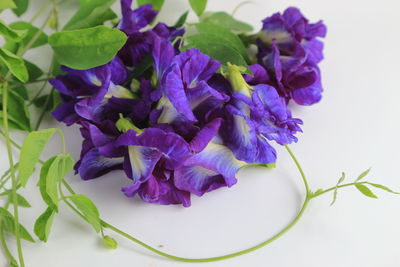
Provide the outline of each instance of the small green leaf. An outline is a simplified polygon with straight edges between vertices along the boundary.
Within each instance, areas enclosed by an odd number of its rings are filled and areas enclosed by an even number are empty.
[[[49,19],[48,21],[48,25],[51,29],[56,31],[57,30],[59,25],[58,16],[56,13],[53,13]]]
[[[0,12],[5,9],[12,8],[16,8],[16,6],[14,2],[15,1],[9,0],[1,0],[0,3]]]
[[[112,249],[116,249],[118,248],[118,244],[116,240],[115,239],[110,237],[111,236],[104,236],[103,241],[104,245],[108,248]]]
[[[222,27],[218,25],[207,23],[199,23],[195,25],[198,31],[203,34],[208,34],[216,36],[216,37],[224,39],[226,42],[228,44],[234,48],[241,54],[244,59],[248,60],[248,55],[245,47],[243,43],[239,37],[235,34],[230,31],[226,28]]]
[[[204,22],[218,25],[226,28],[233,31],[240,32],[249,32],[253,30],[252,26],[246,23],[237,20],[232,17],[232,16],[225,12],[216,12],[214,13],[206,13],[201,17],[201,21]]]
[[[29,78],[28,82],[34,81],[36,80],[44,74],[42,70],[37,66],[31,62],[26,60],[24,60],[26,66],[29,74]]]
[[[398,192],[394,191],[387,187],[382,185],[368,182],[367,183],[372,186],[386,191],[390,193],[396,194],[400,194],[400,192]]]
[[[335,189],[333,195],[333,199],[330,205],[332,206],[336,201],[337,197],[338,187],[345,179],[345,174],[343,171],[342,174],[335,187]]]
[[[46,190],[47,186],[47,180],[48,174],[50,167],[53,163],[55,160],[57,156],[54,156],[49,159],[43,164],[40,172],[40,176],[39,185],[40,191],[42,198],[47,205],[51,207],[56,207],[52,200],[48,194]]]
[[[35,106],[46,111],[52,112],[53,111],[61,104],[61,100],[60,95],[58,92],[54,91],[50,94],[52,95],[44,95],[40,97],[37,98],[33,103]],[[46,104],[47,101],[47,106]]]
[[[207,0],[189,0],[190,5],[195,13],[200,17],[203,13],[205,9],[207,4]]]
[[[91,199],[84,195],[83,195],[76,194],[69,197],[71,200],[75,205],[82,213],[88,223],[92,225],[96,232],[100,231],[102,227],[98,209],[92,201]]]
[[[29,77],[29,75],[26,67],[24,63],[23,59],[22,59],[14,54],[8,50],[4,48],[0,48],[0,61],[2,61],[7,67],[12,74],[19,80],[24,83],[28,81]]]
[[[174,25],[173,27],[175,28],[179,28],[183,26],[185,23],[187,19],[189,12],[190,11],[186,11],[186,12],[182,14]]]
[[[54,218],[55,213],[56,215],[56,210],[50,207],[48,207],[44,213],[40,215],[38,219],[36,221],[34,227],[34,231],[36,235],[39,239],[40,240],[44,242],[47,242],[51,228]]]
[[[49,38],[49,43],[52,47],[60,63],[69,67],[81,70],[87,69],[106,64],[112,59],[125,43],[128,37],[122,32],[117,29],[113,29],[103,26],[97,26],[92,28],[54,33]]]
[[[18,31],[13,29],[8,26],[1,20],[0,21],[0,34],[7,38],[17,42],[21,40],[25,36],[26,32],[24,31]]]
[[[369,169],[368,169],[359,175],[357,179],[354,181],[357,182],[359,181],[368,175],[371,169],[370,167]]]
[[[30,133],[26,138],[22,146],[20,156],[19,166],[18,171],[19,169],[19,174],[18,178],[22,186],[25,186],[29,178],[33,172],[43,150],[54,133],[55,133],[56,129],[45,129],[47,130],[35,131]]]
[[[206,54],[212,58],[219,61],[223,64],[231,63],[238,66],[243,66],[245,70],[244,73],[250,74],[251,73],[245,60],[240,53],[222,38],[218,38],[217,36],[209,34],[198,34],[187,37],[189,44],[181,48],[182,51],[194,48],[200,49],[202,53]]]
[[[9,25],[12,29],[22,31],[26,31],[26,35],[25,36],[20,43],[13,42],[12,40],[7,40],[6,46],[5,47],[15,53],[19,46],[21,46],[25,47],[33,38],[39,31],[41,32],[35,41],[31,46],[30,48],[35,48],[47,44],[48,37],[47,36],[43,31],[39,30],[38,28],[27,22],[19,21],[20,22],[15,22]]]
[[[15,235],[16,232],[15,227],[15,220],[13,215],[5,209],[1,207],[0,208],[0,215],[2,219],[4,225],[4,229],[10,233],[14,235]],[[19,224],[19,235],[21,238],[30,242],[35,242],[33,238],[26,229],[23,225]]]
[[[70,155],[64,154],[59,154],[54,160],[50,166],[47,173],[46,180],[46,192],[49,197],[54,205],[58,206],[58,190],[57,186],[60,181],[65,177],[67,173],[72,172],[73,168],[74,161]]]
[[[164,3],[164,0],[137,0],[138,6],[141,6],[147,4],[151,4],[153,9],[160,11],[162,7]]]
[[[67,23],[64,27],[64,30],[70,30],[86,28],[92,27],[103,24],[106,21],[115,18],[115,13],[110,10],[110,6],[117,0],[80,0],[80,8],[77,12]]]
[[[16,9],[15,7],[12,11],[19,17],[24,14],[27,10],[29,5],[29,0],[14,0],[14,1],[16,5]]]
[[[360,192],[366,196],[372,198],[377,198],[375,199],[379,198],[366,186],[362,184],[358,183],[356,184],[355,185],[355,186]]]
[[[8,115],[10,127],[11,128],[24,131],[31,131],[30,121],[30,117],[28,109],[25,100],[21,94],[24,93],[22,89],[17,87],[10,91],[8,100],[9,102],[8,106],[8,110],[9,114]],[[2,122],[2,115],[0,112],[0,119]]]

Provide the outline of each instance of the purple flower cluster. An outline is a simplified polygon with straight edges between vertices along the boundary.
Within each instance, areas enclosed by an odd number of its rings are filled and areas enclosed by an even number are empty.
[[[292,98],[299,104],[307,105],[317,102],[321,96],[320,75],[317,64],[322,58],[322,43],[314,38],[325,35],[325,28],[322,23],[311,24],[295,9],[289,9],[282,15],[278,14],[266,19],[258,41],[259,50],[258,57],[259,64],[250,65],[253,75],[242,75],[240,66],[228,64],[223,72],[218,72],[222,64],[197,49],[191,49],[181,52],[178,48],[185,30],[168,26],[162,23],[149,27],[157,13],[148,4],[131,11],[131,0],[121,0],[123,18],[117,27],[128,36],[128,41],[115,58],[108,64],[88,70],[75,70],[63,66],[65,73],[50,81],[61,94],[63,103],[53,114],[56,119],[69,125],[79,124],[84,139],[80,159],[75,166],[76,172],[85,180],[96,178],[113,170],[123,170],[131,180],[131,184],[121,189],[128,198],[138,195],[146,202],[164,204],[181,204],[186,207],[190,206],[191,193],[199,196],[221,187],[234,185],[237,181],[235,175],[240,168],[249,164],[270,164],[276,162],[276,152],[270,143],[274,141],[281,145],[298,141],[294,134],[300,131],[301,120],[293,118],[287,106],[288,100]]]

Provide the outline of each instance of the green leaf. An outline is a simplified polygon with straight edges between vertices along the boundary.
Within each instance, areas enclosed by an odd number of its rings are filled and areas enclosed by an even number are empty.
[[[36,221],[34,227],[34,231],[36,235],[39,239],[40,240],[44,242],[47,242],[51,228],[54,218],[55,213],[56,215],[56,210],[50,207],[48,207],[44,213],[40,215],[38,219]]]
[[[18,31],[13,29],[8,26],[1,20],[0,21],[0,34],[7,38],[17,42],[21,40],[25,36],[26,32],[24,31]]]
[[[116,240],[115,239],[110,237],[111,236],[104,236],[103,241],[104,245],[108,248],[112,249],[116,249],[118,248],[118,244]]]
[[[64,30],[69,30],[87,28],[99,25],[103,23],[108,20],[115,18],[111,13],[110,6],[117,0],[80,0],[80,8],[76,14],[70,19],[64,27]]]
[[[206,13],[201,17],[201,21],[204,22],[218,25],[226,28],[233,31],[240,32],[249,32],[253,30],[252,26],[246,23],[237,20],[232,17],[232,16],[225,12],[215,12],[213,13]]]
[[[359,181],[368,175],[371,169],[370,167],[369,169],[368,169],[359,175],[357,179],[354,181],[357,182]]]
[[[181,50],[187,50],[192,48],[196,48],[201,50],[201,52],[208,55],[212,58],[219,61],[223,64],[231,63],[235,65],[245,67],[245,73],[251,74],[245,59],[241,55],[240,53],[222,38],[220,38],[214,35],[206,34],[198,34],[187,37],[189,44],[181,48]]]
[[[183,26],[185,23],[187,19],[189,12],[190,11],[186,11],[186,12],[182,14],[174,25],[173,27],[175,28],[179,28]]]
[[[82,213],[88,223],[92,225],[96,232],[100,231],[102,227],[98,209],[97,208],[90,198],[84,195],[76,194],[69,197],[71,200],[75,205]]]
[[[45,162],[42,166],[40,173],[39,187],[42,198],[46,204],[50,207],[56,207],[48,194],[46,190],[47,185],[47,178],[50,166],[52,165],[57,156],[53,156]]]
[[[189,0],[190,5],[195,13],[200,17],[203,13],[205,9],[207,4],[207,0]]]
[[[20,96],[23,100],[27,101],[28,99],[28,93],[26,87],[22,85],[15,87],[12,89],[12,92]]]
[[[10,233],[14,235],[15,235],[16,232],[15,227],[15,220],[13,215],[5,209],[1,207],[0,208],[0,216],[2,217],[2,221],[4,225],[4,229]],[[19,224],[19,235],[21,238],[30,242],[35,242],[33,238],[26,229],[23,225]]]
[[[26,67],[24,63],[23,59],[22,59],[14,54],[8,50],[4,48],[0,48],[0,61],[2,61],[7,67],[12,74],[20,81],[24,83],[28,81],[29,77],[29,75]]]
[[[10,91],[8,101],[9,101],[8,106],[8,110],[9,114],[8,115],[10,127],[11,128],[24,131],[31,131],[30,122],[30,117],[28,109],[24,98],[20,95],[23,91],[17,87]],[[3,121],[2,113],[0,113],[0,120]]]
[[[26,60],[24,60],[26,66],[29,74],[29,78],[28,82],[34,81],[36,80],[44,74],[44,72],[37,66],[31,62]]]
[[[74,161],[70,155],[64,154],[59,154],[54,160],[48,169],[46,177],[46,181],[45,183],[47,196],[48,195],[53,203],[56,207],[58,204],[58,190],[57,186],[60,181],[65,177],[67,173],[72,172],[73,168]]]
[[[38,98],[33,102],[35,106],[46,111],[52,112],[53,111],[61,104],[61,100],[60,95],[58,92],[54,91],[50,94],[52,95],[44,95]],[[47,101],[47,100],[50,96],[50,99]],[[47,106],[46,103],[46,101],[47,102]]]
[[[92,28],[54,33],[49,38],[49,43],[52,47],[59,62],[62,64],[75,69],[83,70],[106,64],[112,59],[125,43],[128,37],[122,32],[117,29],[113,29],[103,26],[97,26]]]
[[[227,43],[238,51],[247,62],[248,60],[248,55],[245,47],[243,43],[239,37],[235,34],[230,31],[226,28],[222,27],[218,25],[207,23],[199,23],[195,25],[198,31],[203,34],[209,34],[225,40],[226,42]]]
[[[356,184],[355,185],[355,186],[360,192],[366,196],[372,198],[377,198],[375,199],[379,198],[366,186],[362,184],[358,183]]]
[[[147,4],[151,4],[153,9],[160,11],[162,7],[164,3],[164,0],[137,0],[138,6],[141,6]]]
[[[26,138],[22,146],[20,156],[19,166],[18,171],[19,169],[19,174],[18,178],[22,186],[25,186],[29,178],[32,174],[43,150],[54,133],[55,133],[56,129],[46,129],[44,130],[31,132]]]
[[[17,43],[7,39],[6,48],[11,50],[12,51],[16,52],[16,51],[20,45],[21,46],[25,47],[33,38],[38,32],[40,32],[39,36],[37,38],[31,46],[30,48],[35,48],[47,44],[48,38],[46,34],[38,28],[27,22],[19,21],[20,22],[15,22],[9,25],[12,29],[22,31],[26,31],[26,35],[25,36],[20,43]]]
[[[400,194],[400,192],[398,192],[394,191],[387,187],[382,185],[368,182],[367,183],[372,186],[386,191],[390,193],[396,194]]]
[[[332,206],[336,201],[337,197],[338,186],[345,180],[345,174],[346,173],[342,172],[342,175],[338,181],[335,187],[335,189],[333,195],[333,199],[330,205]]]
[[[14,0],[14,1],[16,5],[16,9],[15,7],[12,11],[19,17],[27,11],[29,4],[29,0]]]
[[[53,13],[49,19],[48,21],[48,25],[52,30],[57,31],[58,27],[59,27],[58,14],[54,12]]]
[[[16,6],[14,2],[15,1],[9,0],[1,0],[0,3],[0,12],[5,9],[12,8],[16,8]]]

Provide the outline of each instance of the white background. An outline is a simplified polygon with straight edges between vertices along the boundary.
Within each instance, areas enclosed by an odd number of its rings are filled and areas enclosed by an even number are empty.
[[[291,146],[308,175],[312,189],[332,187],[342,171],[346,171],[350,181],[367,168],[372,167],[371,180],[400,190],[399,164],[400,98],[399,46],[400,40],[399,1],[343,0],[332,1],[310,0],[297,1],[275,0],[255,0],[238,11],[237,17],[252,24],[258,29],[263,18],[292,5],[298,6],[311,21],[324,20],[328,27],[325,52],[326,58],[321,65],[325,90],[323,101],[316,106],[295,108],[294,114],[306,122],[299,143]],[[74,175],[68,178],[77,192],[89,195],[97,204],[104,219],[144,241],[172,254],[187,257],[209,257],[234,252],[259,243],[278,231],[294,217],[304,197],[304,191],[295,167],[284,150],[279,148],[278,168],[271,171],[259,168],[241,170],[238,175],[239,183],[231,189],[217,190],[201,198],[193,197],[192,207],[160,206],[127,199],[120,193],[119,188],[128,183],[123,173],[116,172],[91,182],[84,182]],[[329,207],[331,194],[313,200],[298,225],[281,239],[251,254],[220,262],[197,264],[203,266],[215,266],[334,267],[400,267],[400,200],[398,196],[376,191],[379,200],[368,199],[352,188],[340,190],[335,206]],[[137,266],[141,267],[188,266],[192,264],[175,262],[157,256],[107,231],[119,241],[119,249],[114,251],[105,249],[93,230],[63,205],[55,220],[49,243],[23,243],[27,267],[63,267],[78,266],[114,267]],[[35,185],[38,179],[37,174],[22,192],[35,207],[21,210],[22,222],[32,230],[33,221],[45,208]],[[185,0],[167,0],[159,19],[172,23],[189,7]],[[79,153],[81,138],[76,127],[65,129],[69,151],[76,159]],[[207,10],[225,10],[229,12],[243,0],[210,0]],[[48,66],[49,48],[38,48],[27,55],[43,67]],[[0,166],[2,170],[8,167],[4,144],[0,142]],[[58,141],[54,139],[45,155],[51,155],[59,151]],[[27,17],[40,6],[43,0],[31,0],[31,8]],[[0,17],[7,22],[15,19],[11,12],[4,12]],[[72,2],[62,7],[64,14],[71,14]],[[44,126],[60,126],[49,118]],[[13,133],[14,139],[23,140],[19,133]],[[0,254],[0,266],[6,264]]]

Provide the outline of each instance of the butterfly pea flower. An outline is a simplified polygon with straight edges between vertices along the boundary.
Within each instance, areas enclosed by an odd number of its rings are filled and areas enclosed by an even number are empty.
[[[54,117],[58,120],[70,125],[83,119],[98,122],[104,120],[104,109],[109,102],[115,101],[115,99],[121,99],[131,105],[134,101],[134,94],[129,90],[121,85],[126,81],[128,75],[128,71],[119,58],[115,57],[110,63],[94,68],[86,70],[77,70],[65,67],[61,67],[68,74],[58,76],[50,81],[54,88],[60,92],[63,104],[53,112]]]
[[[325,37],[326,33],[326,26],[320,21],[316,23],[310,23],[301,13],[298,9],[293,7],[285,10],[283,14],[277,13],[263,20],[263,27],[258,39],[258,63],[265,67],[268,71],[270,77],[269,84],[276,86],[280,95],[284,97],[288,100],[293,99],[297,104],[304,105],[311,105],[320,101],[323,89],[321,83],[321,76],[318,64],[323,58],[323,44],[317,37]]]
[[[144,28],[149,26],[154,20],[158,12],[152,8],[152,4],[145,4],[136,9],[132,9],[132,0],[121,0],[122,18],[118,26],[119,29],[127,34],[128,38],[123,48],[118,53],[118,54],[127,66],[138,66],[146,56],[149,55],[152,49],[153,41],[153,37],[155,36],[166,39],[171,41],[177,37],[182,36],[185,32],[183,28],[178,29],[174,27],[169,27],[163,23],[158,23],[152,28],[145,31]],[[178,41],[176,45],[180,45]]]
[[[221,130],[221,136],[224,142],[234,153],[237,159],[250,163],[257,163],[266,164],[275,163],[276,159],[276,150],[269,143],[269,141],[275,141],[282,145],[298,141],[294,134],[302,129],[297,125],[302,124],[301,120],[292,118],[291,113],[287,108],[284,99],[281,98],[274,87],[266,84],[249,85],[241,73],[241,68],[232,64],[228,64],[228,71],[225,75],[230,82],[233,91],[230,102],[225,106],[224,110],[225,122]],[[253,76],[257,77],[257,71]]]
[[[199,121],[195,114],[201,111],[205,103],[211,101],[217,101],[217,105],[227,101],[228,96],[209,86],[207,82],[220,67],[219,62],[202,53],[197,49],[190,49],[177,55],[175,54],[175,50],[169,41],[159,38],[155,38],[152,52],[155,66],[155,73],[158,84],[158,88],[153,94],[153,98],[158,101],[157,109],[154,117],[158,123],[170,123],[178,121],[186,121],[194,123]]]

